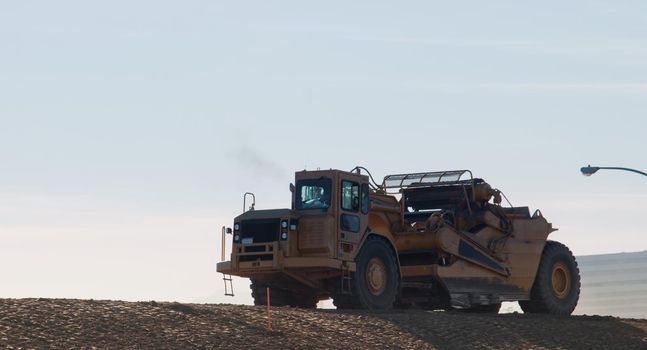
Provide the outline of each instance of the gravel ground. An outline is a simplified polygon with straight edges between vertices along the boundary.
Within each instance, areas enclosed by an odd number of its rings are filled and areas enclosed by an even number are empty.
[[[365,311],[343,312],[332,310],[308,310],[280,307],[272,308],[272,330],[267,328],[266,310],[262,307],[216,304],[188,304],[153,302],[136,302],[60,299],[0,299],[0,348],[17,349],[47,348],[56,349],[88,348],[105,349],[189,349],[193,348],[254,349],[304,349],[311,348],[334,349],[647,349],[647,320],[592,316],[559,317],[517,314],[483,315],[452,312],[431,312],[412,310],[374,313]]]

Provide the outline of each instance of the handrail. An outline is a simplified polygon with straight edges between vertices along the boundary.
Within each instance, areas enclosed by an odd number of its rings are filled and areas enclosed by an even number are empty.
[[[243,202],[243,214],[246,210],[246,199],[248,195],[251,195],[252,197],[252,204],[249,210],[254,210],[255,204],[255,197],[254,193],[249,192],[245,192]]]
[[[350,171],[351,172],[355,172],[356,170],[358,174],[361,174],[361,170],[364,170],[367,174],[369,178],[370,181],[369,184],[374,190],[376,190],[380,187],[379,186],[373,178],[370,172],[365,167],[361,166],[357,166]]]
[[[413,185],[426,182],[435,183],[457,183],[461,181],[469,181],[473,180],[473,173],[469,170],[451,170],[447,171],[398,174],[388,175],[384,177],[382,184],[380,187],[382,190],[393,189],[401,189],[409,187]],[[448,177],[455,177],[455,179],[445,181],[442,179]],[[465,174],[469,174],[469,179],[461,180]],[[398,184],[388,184],[389,181],[397,181],[400,180]],[[424,181],[426,180],[435,180],[433,181]]]

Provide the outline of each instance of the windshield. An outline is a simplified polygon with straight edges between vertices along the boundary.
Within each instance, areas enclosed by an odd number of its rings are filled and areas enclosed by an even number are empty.
[[[324,209],[330,207],[331,189],[331,180],[328,178],[319,178],[321,179],[303,180],[297,182],[296,191],[296,209]]]

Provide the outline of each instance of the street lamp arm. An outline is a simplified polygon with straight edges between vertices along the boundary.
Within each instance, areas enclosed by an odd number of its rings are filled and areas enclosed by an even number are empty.
[[[600,169],[618,170],[622,170],[634,172],[642,175],[647,176],[647,173],[635,169],[620,167],[597,167]]]
[[[617,170],[621,170],[633,172],[646,176],[647,176],[647,173],[634,169],[622,167],[599,167],[595,166],[593,167],[589,165],[590,166],[583,167],[580,169],[583,175],[588,176],[590,176],[597,172],[598,170],[602,169]]]

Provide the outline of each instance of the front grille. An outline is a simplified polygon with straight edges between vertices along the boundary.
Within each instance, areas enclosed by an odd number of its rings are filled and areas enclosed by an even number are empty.
[[[265,254],[267,255],[251,255],[241,256],[239,257],[239,261],[244,262],[255,261],[259,261],[257,260],[264,261],[270,260],[274,259],[272,255],[269,255]]]
[[[255,246],[253,245],[249,245],[251,246],[244,246],[243,251],[245,253],[260,252],[264,252],[269,251],[265,248],[269,247],[270,248],[269,250],[271,253],[272,249],[271,250],[272,246],[259,245]]]
[[[241,222],[241,236],[244,243],[245,238],[252,238],[254,243],[262,243],[271,242],[279,240],[280,230],[280,219],[264,219],[260,220],[247,220]]]

